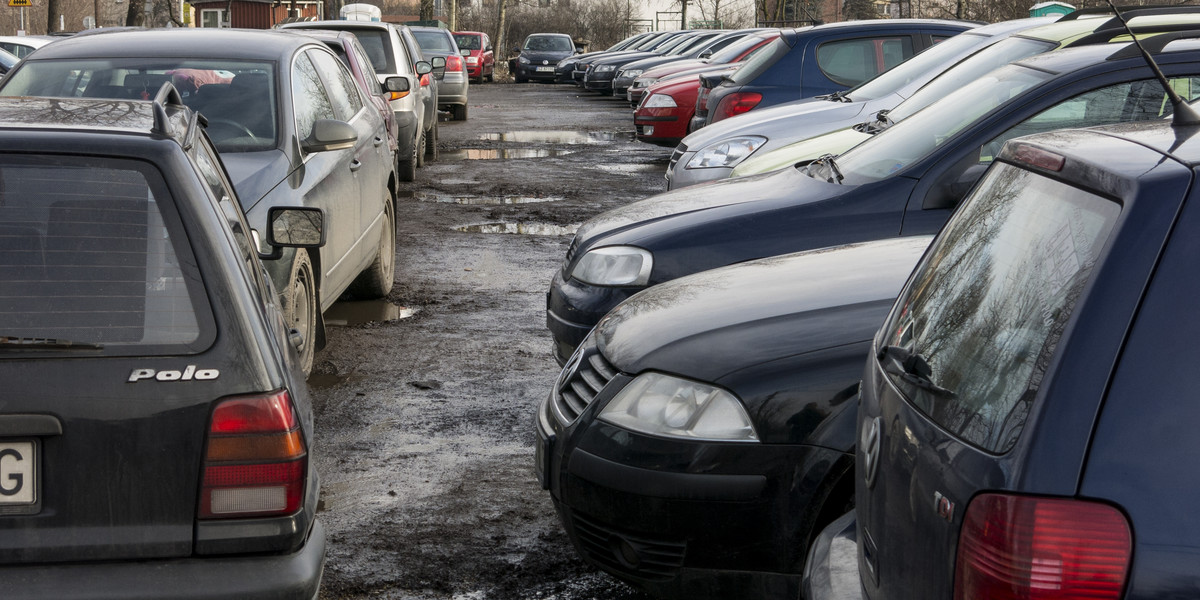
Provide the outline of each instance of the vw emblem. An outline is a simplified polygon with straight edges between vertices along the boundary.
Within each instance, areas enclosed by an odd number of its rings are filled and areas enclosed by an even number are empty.
[[[868,489],[873,485],[877,472],[880,457],[881,439],[880,425],[881,421],[880,417],[875,417],[868,426],[864,427],[863,437],[860,446],[863,456],[864,478]]]
[[[543,60],[542,63],[544,65],[549,65],[548,60]]]
[[[582,360],[583,351],[575,352],[565,365],[559,377],[556,387],[560,393],[569,386],[570,382],[579,366]]]

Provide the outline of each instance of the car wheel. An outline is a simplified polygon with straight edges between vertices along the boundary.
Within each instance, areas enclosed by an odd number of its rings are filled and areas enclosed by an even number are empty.
[[[467,120],[468,116],[468,105],[465,104],[461,105],[456,105],[452,106],[452,110],[453,120],[459,121],[463,121]]]
[[[520,76],[516,76],[515,81],[517,83],[523,83],[528,82],[526,78]]]
[[[299,333],[302,343],[298,349],[300,366],[304,374],[308,375],[312,369],[316,350],[319,306],[317,299],[317,283],[312,263],[307,251],[300,248],[296,253],[289,279],[289,288],[284,295],[283,311],[287,327]]]
[[[377,254],[372,264],[359,274],[349,288],[351,294],[357,297],[374,299],[386,297],[390,292],[393,286],[395,273],[396,233],[394,218],[394,205],[389,193],[385,198],[384,223]]]
[[[486,77],[487,81],[490,82],[494,82],[494,67],[493,69],[489,71]]]
[[[427,138],[427,134],[423,129],[419,138],[415,146],[416,149],[415,154],[417,167],[423,167],[425,163]]]
[[[412,145],[412,149],[409,156],[403,159],[398,161],[397,166],[398,175],[401,181],[408,182],[414,181],[416,177],[416,171],[418,164],[418,156],[421,151],[418,143],[423,138],[422,134]]]
[[[436,121],[426,135],[424,151],[427,162],[437,161],[439,156],[438,146],[439,130]]]

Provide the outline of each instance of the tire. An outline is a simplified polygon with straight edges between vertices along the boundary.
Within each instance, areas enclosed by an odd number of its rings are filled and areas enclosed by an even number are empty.
[[[426,155],[425,151],[427,142],[427,134],[423,129],[415,146],[415,154],[416,166],[419,168],[424,166],[426,161],[425,159]]]
[[[462,105],[456,105],[452,106],[452,110],[453,120],[459,121],[463,121],[467,120],[468,116],[468,107],[467,103]]]
[[[396,241],[396,233],[394,217],[394,205],[389,193],[385,198],[384,223],[377,254],[372,264],[359,274],[349,287],[351,294],[358,298],[373,299],[386,297],[390,293],[394,283],[395,273]]]
[[[527,79],[523,77],[517,76],[516,75],[515,82],[518,83],[523,83],[527,82]]]
[[[438,145],[439,133],[438,124],[435,122],[426,136],[424,152],[427,162],[437,161],[439,157]]]
[[[311,260],[306,250],[298,249],[296,253],[289,279],[288,288],[284,293],[283,312],[288,329],[298,331],[303,341],[298,350],[300,367],[306,376],[312,371],[319,334],[317,330],[320,322],[319,317],[320,306],[317,297],[317,281]]]
[[[414,141],[409,157],[397,161],[397,173],[401,181],[406,182],[413,182],[416,178],[416,171],[418,164],[418,156],[420,153],[420,148],[417,144],[423,136]]]

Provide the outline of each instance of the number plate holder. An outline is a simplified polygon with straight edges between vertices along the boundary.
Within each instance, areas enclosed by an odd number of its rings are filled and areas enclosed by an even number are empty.
[[[40,456],[39,439],[9,439],[0,441],[0,515],[23,515],[36,514],[41,511],[40,478]]]

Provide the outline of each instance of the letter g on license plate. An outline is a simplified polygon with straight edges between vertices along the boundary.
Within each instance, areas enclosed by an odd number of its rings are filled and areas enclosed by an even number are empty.
[[[37,501],[37,443],[33,441],[0,441],[0,513],[11,512],[2,509],[15,506],[33,506]]]

